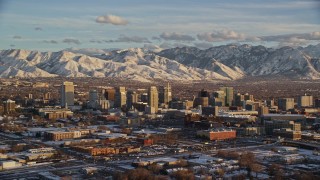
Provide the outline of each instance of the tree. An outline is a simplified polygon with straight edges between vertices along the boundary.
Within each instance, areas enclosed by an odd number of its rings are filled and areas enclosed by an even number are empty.
[[[220,177],[223,177],[225,173],[226,172],[222,169],[220,168],[214,173],[216,174]]]
[[[24,150],[24,145],[13,145],[11,148],[12,151],[15,152],[20,152]]]
[[[190,170],[179,170],[175,172],[175,174],[174,172],[172,176],[176,179],[179,180],[194,180],[195,178],[193,172]]]
[[[162,168],[161,166],[155,163],[154,163],[150,165],[149,164],[148,169],[155,174],[159,174],[159,173]]]
[[[251,177],[252,166],[255,162],[255,157],[253,153],[251,152],[245,152],[240,155],[239,162],[240,166],[246,168],[247,172],[248,172],[247,176],[250,177]]]
[[[251,166],[252,171],[256,173],[256,178],[257,178],[259,171],[260,173],[263,169],[263,166],[257,163],[253,163]]]
[[[268,174],[271,176],[275,176],[279,170],[280,172],[281,170],[281,166],[278,164],[272,163],[274,164],[271,164],[268,168]]]

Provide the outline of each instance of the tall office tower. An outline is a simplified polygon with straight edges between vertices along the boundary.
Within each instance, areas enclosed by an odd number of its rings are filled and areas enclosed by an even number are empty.
[[[88,102],[89,107],[94,108],[98,108],[99,104],[99,96],[97,91],[95,90],[90,90],[89,95],[89,104]]]
[[[65,81],[67,82],[63,82],[61,89],[61,107],[73,106],[74,104],[74,86],[73,82],[69,82]]]
[[[271,100],[267,100],[266,103],[268,107],[273,107],[274,105],[274,100],[273,99]]]
[[[223,91],[217,91],[213,92],[213,105],[216,106],[220,106],[218,107],[225,106],[225,92]]]
[[[278,108],[281,110],[286,111],[290,109],[293,109],[294,107],[294,98],[281,98],[279,99],[278,100]]]
[[[156,87],[155,86],[151,86],[148,91],[148,104],[149,106],[154,108],[156,113],[158,110],[158,91]]]
[[[320,106],[320,99],[318,98],[316,99],[315,100],[314,104],[316,108],[319,108]]]
[[[210,97],[209,93],[207,92],[209,91],[206,91],[203,89],[199,92],[198,97]]]
[[[244,96],[244,100],[247,100],[254,101],[253,95],[251,95],[247,93],[245,93]]]
[[[138,94],[134,91],[128,91],[127,94],[127,108],[132,109],[133,109],[133,105],[134,103],[138,102]]]
[[[7,101],[3,101],[3,110],[5,114],[9,114],[13,112],[15,112],[15,108],[16,106],[15,101],[13,101],[9,99]]]
[[[233,87],[220,87],[220,90],[225,92],[225,105],[228,106],[232,106],[234,95],[234,91]]]
[[[115,98],[114,107],[118,108],[122,108],[122,107],[126,106],[127,101],[127,97],[126,88],[124,87],[119,87],[115,88]]]
[[[51,99],[51,93],[50,92],[46,92],[45,94],[44,92],[43,99],[47,100]]]
[[[115,101],[115,91],[117,91],[113,88],[108,88],[110,89],[104,89],[102,92],[102,93],[104,96],[104,97],[106,100]]]
[[[148,93],[142,93],[140,96],[140,101],[146,103],[148,103]]]
[[[172,96],[171,87],[169,83],[167,83],[167,86],[161,86],[159,92],[159,103],[169,104],[170,101],[172,101]]]
[[[269,108],[266,106],[260,106],[258,109],[258,114],[260,118],[262,115],[269,114]]]
[[[313,96],[305,94],[304,96],[300,96],[298,99],[298,106],[301,107],[309,107],[313,106]]]
[[[237,106],[243,106],[243,102],[245,99],[244,95],[243,95],[239,93],[237,93],[234,98],[234,105]]]

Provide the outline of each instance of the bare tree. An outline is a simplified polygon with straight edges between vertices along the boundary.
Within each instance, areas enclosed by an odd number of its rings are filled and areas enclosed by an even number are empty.
[[[247,176],[250,177],[251,177],[252,166],[255,162],[256,161],[255,159],[255,155],[251,152],[245,152],[240,155],[239,162],[240,166],[246,168],[247,172],[248,172]]]
[[[251,166],[252,171],[256,173],[256,179],[257,177],[259,172],[262,172],[264,168],[262,165],[257,163],[253,163]]]

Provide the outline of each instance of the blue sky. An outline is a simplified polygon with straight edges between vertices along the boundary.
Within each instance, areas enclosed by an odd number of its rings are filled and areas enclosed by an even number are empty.
[[[271,47],[288,45],[295,46],[304,46],[310,44],[316,44],[320,42],[320,2],[309,0],[267,0],[173,0],[119,0],[115,1],[97,0],[19,0],[0,0],[0,49],[18,48],[45,51],[56,51],[67,48],[114,48],[147,47],[158,46],[162,48],[181,46],[195,46],[201,48],[225,44],[236,43],[260,44]]]

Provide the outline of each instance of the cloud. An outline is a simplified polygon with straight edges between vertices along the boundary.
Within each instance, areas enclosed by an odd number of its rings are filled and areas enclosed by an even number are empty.
[[[103,16],[99,16],[96,18],[96,22],[99,23],[109,24],[118,25],[127,25],[129,22],[126,20],[118,16],[112,15],[107,15]]]
[[[159,47],[163,49],[168,49],[174,47],[169,43],[165,43],[167,42],[160,44]]]
[[[194,43],[194,46],[200,49],[207,49],[212,47],[214,46],[210,43],[202,42],[198,43]]]
[[[163,49],[158,46],[159,45],[149,44],[144,44],[143,48],[153,52],[159,52],[163,50]]]
[[[34,29],[37,31],[41,31],[44,30],[40,27],[35,27]]]
[[[173,43],[175,44],[167,43],[166,42],[159,45],[159,47],[163,49],[166,49],[178,47],[180,48],[183,47],[190,47],[188,45],[180,43]]]
[[[64,43],[73,44],[77,44],[78,45],[82,43],[77,39],[67,38],[62,41]]]
[[[159,37],[153,36],[152,39],[153,40],[161,41],[161,38]]]
[[[217,42],[233,40],[238,40],[242,41],[246,39],[246,36],[244,34],[235,32],[236,31],[230,30],[220,30],[222,31],[209,32],[205,33],[201,33],[197,35],[198,39],[203,41],[212,42]]]
[[[320,40],[320,31],[316,31],[316,32],[307,33],[295,34],[288,34],[269,36],[263,36],[259,38],[262,40],[268,42],[279,42],[279,46],[300,46],[308,44],[311,41],[316,41]]]
[[[11,38],[15,39],[22,39],[22,37],[18,35],[16,35]]]
[[[144,37],[136,36],[131,36],[131,37],[129,36],[121,35],[118,39],[114,40],[106,40],[104,41],[108,43],[119,42],[135,43],[151,43],[148,38]]]
[[[41,42],[45,43],[52,44],[57,44],[59,43],[55,40],[44,40]]]
[[[195,38],[189,35],[182,34],[180,33],[175,33],[177,32],[169,33],[165,32],[161,34],[160,37],[161,38],[165,40],[181,41],[194,41],[195,39]]]
[[[100,40],[95,40],[93,39],[88,42],[92,43],[96,43],[100,44],[104,42]]]

